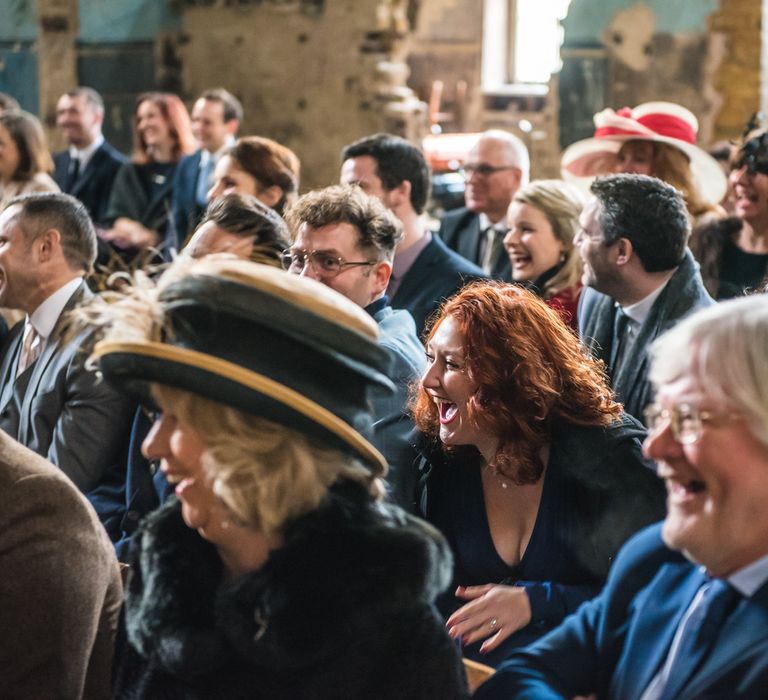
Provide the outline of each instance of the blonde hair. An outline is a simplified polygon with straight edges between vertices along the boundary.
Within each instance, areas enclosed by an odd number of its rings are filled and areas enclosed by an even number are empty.
[[[564,244],[564,258],[563,265],[553,277],[546,282],[542,291],[542,298],[546,300],[554,296],[566,288],[574,286],[580,281],[583,267],[581,258],[573,243],[579,224],[579,217],[586,202],[585,197],[578,188],[561,180],[534,180],[519,190],[512,201],[531,206],[545,215],[556,238]]]
[[[174,387],[154,384],[153,395],[162,409],[172,411],[178,420],[196,431],[206,446],[202,463],[213,484],[213,489],[237,522],[269,536],[277,534],[287,522],[315,509],[322,503],[330,486],[339,479],[348,479],[362,484],[378,500],[384,493],[382,482],[357,460],[339,450],[323,446],[301,432]]]

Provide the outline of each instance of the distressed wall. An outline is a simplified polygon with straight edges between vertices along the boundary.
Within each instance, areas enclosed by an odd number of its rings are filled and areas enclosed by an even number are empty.
[[[246,116],[241,133],[256,133],[271,137],[293,148],[302,159],[302,189],[330,184],[338,180],[340,148],[352,140],[375,131],[390,131],[418,140],[424,133],[426,108],[406,86],[407,68],[401,60],[401,39],[408,27],[403,4],[370,0],[331,0],[322,4],[265,2],[233,7],[188,7],[183,14],[183,34],[178,48],[185,94],[191,98],[207,87],[223,84],[242,100]]]
[[[744,122],[759,104],[759,82],[761,39],[760,25],[762,13],[757,0],[574,0],[564,21],[563,68],[559,81],[561,146],[591,134],[593,113],[604,107],[633,106],[646,101],[666,100],[680,103],[693,111],[700,121],[699,142],[704,144],[737,135]]]

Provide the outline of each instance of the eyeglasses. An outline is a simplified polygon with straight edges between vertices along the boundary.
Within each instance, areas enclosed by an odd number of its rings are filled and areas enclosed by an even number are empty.
[[[378,261],[346,261],[342,258],[323,251],[310,251],[287,249],[280,255],[283,268],[291,273],[298,274],[304,270],[307,264],[310,264],[316,273],[325,277],[334,277],[348,267],[359,266],[371,266],[376,265]]]
[[[464,180],[469,180],[474,173],[483,178],[486,178],[497,172],[515,169],[519,169],[518,166],[494,166],[484,163],[478,164],[466,164],[459,169],[459,172]]]
[[[645,423],[651,433],[659,432],[663,427],[665,422],[669,421],[673,437],[679,443],[685,445],[693,444],[699,440],[702,434],[704,424],[719,422],[727,423],[742,418],[739,414],[732,412],[718,413],[700,410],[686,403],[682,403],[668,409],[654,403],[648,406],[644,411]]]

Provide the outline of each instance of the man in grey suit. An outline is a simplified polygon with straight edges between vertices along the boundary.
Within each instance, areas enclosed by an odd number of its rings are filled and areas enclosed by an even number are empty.
[[[60,193],[23,195],[12,200],[0,215],[0,306],[23,310],[27,317],[14,326],[4,346],[0,366],[0,428],[20,442],[57,465],[93,503],[108,530],[118,516],[104,492],[108,484],[118,491],[123,488],[126,450],[133,404],[112,389],[85,366],[89,341],[88,330],[68,340],[63,337],[65,313],[93,296],[83,278],[90,270],[96,254],[95,232],[85,207],[72,196]]]
[[[121,602],[120,576],[113,549],[93,510],[69,480],[56,468],[0,431],[0,631],[0,694],[6,700],[25,700],[33,698],[82,698],[105,700],[110,697],[113,644]]]
[[[698,267],[687,247],[690,230],[690,220],[682,195],[674,188],[658,179],[643,175],[623,174],[598,179],[590,186],[594,197],[586,206],[580,218],[580,229],[574,241],[584,261],[583,283],[587,289],[582,293],[579,308],[579,325],[581,338],[594,356],[605,361],[616,398],[624,404],[626,412],[640,419],[651,398],[651,389],[649,381],[647,348],[655,338],[690,313],[714,303],[704,287]]]
[[[312,278],[339,292],[366,310],[378,324],[380,333],[379,342],[391,357],[390,378],[396,387],[393,395],[380,394],[372,397],[374,424],[374,443],[390,464],[388,480],[394,497],[405,509],[415,510],[416,473],[410,469],[413,462],[408,436],[414,426],[407,410],[409,385],[419,377],[425,368],[424,348],[418,339],[414,322],[407,310],[392,310],[386,295],[395,249],[403,234],[398,221],[376,197],[367,195],[357,187],[334,186],[302,196],[285,214],[295,241],[286,253],[284,264],[290,273]]]

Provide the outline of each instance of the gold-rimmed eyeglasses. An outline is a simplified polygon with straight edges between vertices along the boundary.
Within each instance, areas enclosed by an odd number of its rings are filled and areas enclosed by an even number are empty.
[[[680,403],[669,408],[665,408],[655,403],[648,406],[644,411],[645,423],[651,434],[658,432],[669,422],[673,437],[680,444],[688,445],[697,442],[701,437],[704,425],[708,423],[726,423],[741,419],[741,414],[733,412],[715,412],[699,409],[689,403]]]

